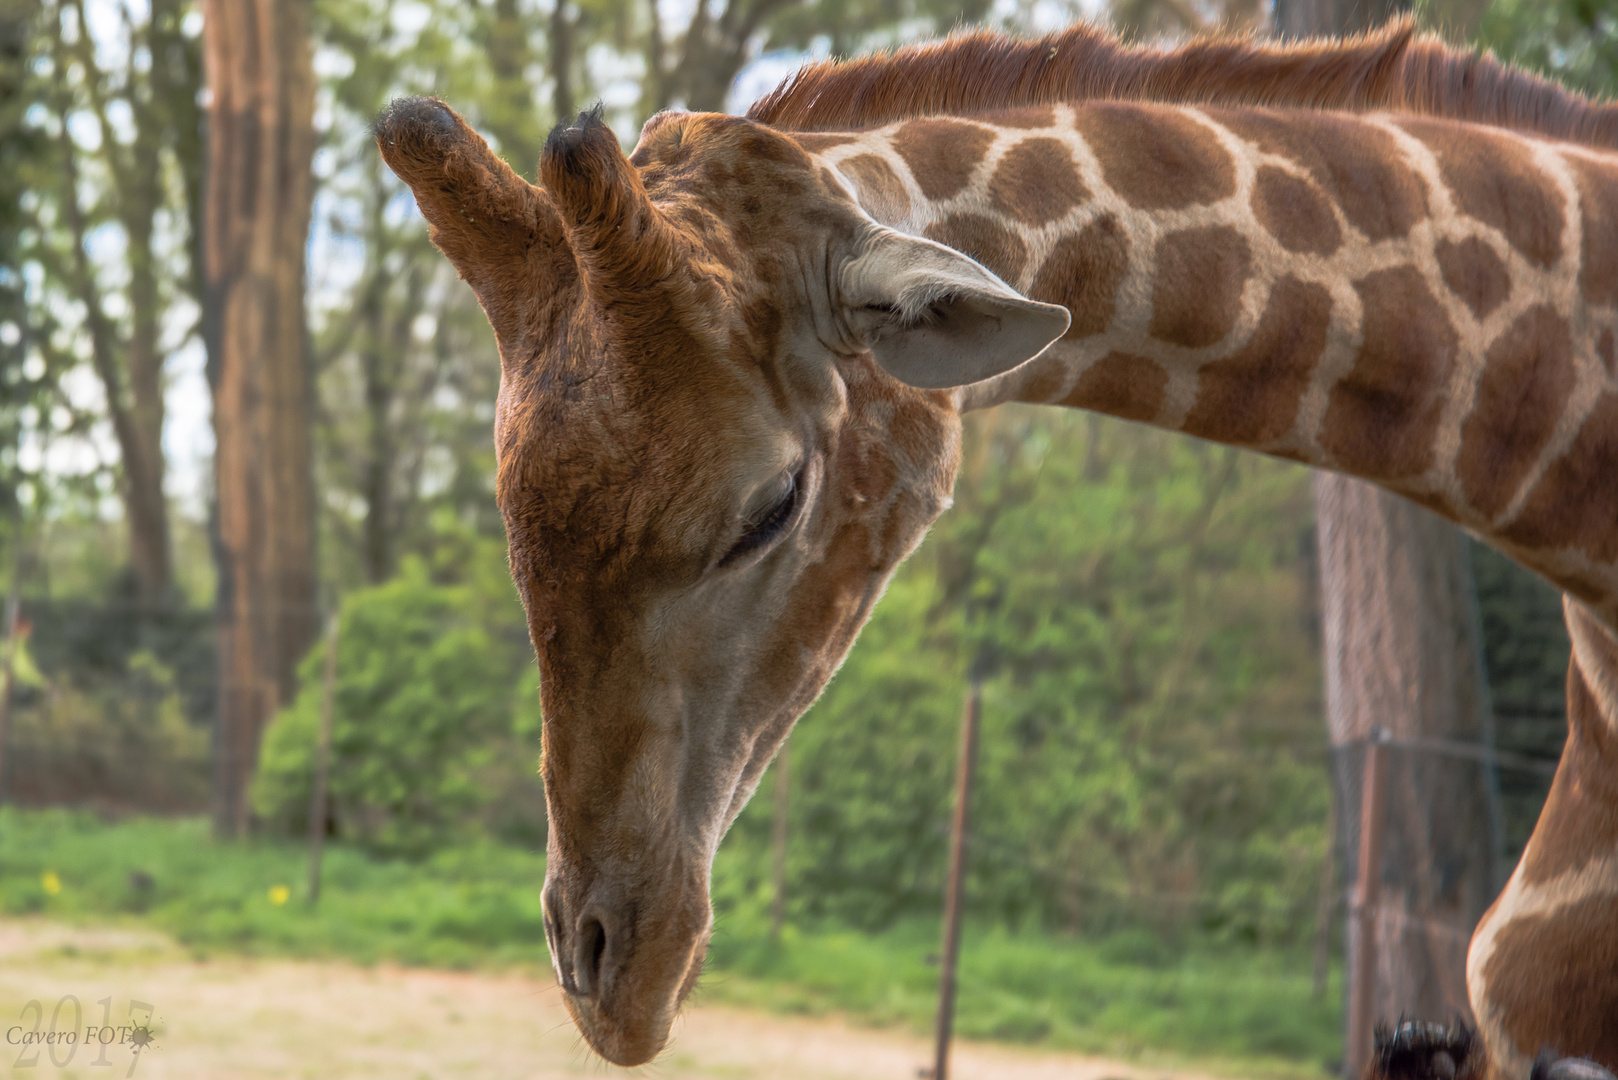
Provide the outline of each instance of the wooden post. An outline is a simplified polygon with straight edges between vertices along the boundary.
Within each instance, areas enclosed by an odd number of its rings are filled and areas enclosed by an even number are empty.
[[[1346,1048],[1346,1076],[1356,1078],[1363,1074],[1373,1048],[1375,990],[1377,979],[1377,918],[1381,883],[1386,764],[1384,760],[1387,731],[1379,729],[1367,739],[1362,773],[1361,814],[1355,905],[1357,936],[1349,995],[1348,1044]]]
[[[0,675],[0,805],[5,801],[5,756],[9,732],[9,722],[13,693],[15,664],[20,618],[20,592],[21,560],[19,556],[14,562],[5,608],[5,647],[3,675]]]
[[[773,830],[773,863],[774,891],[771,913],[771,940],[779,940],[784,924],[786,880],[786,865],[790,795],[790,739],[781,745],[775,764],[775,812]]]
[[[318,903],[320,893],[324,836],[327,817],[327,793],[332,734],[332,726],[340,621],[339,611],[334,610],[328,621],[326,636],[326,649],[319,732],[316,751],[309,822],[310,857],[309,884],[309,904]]]
[[[956,794],[952,823],[951,844],[946,888],[935,1062],[930,1075],[935,1080],[947,1080],[956,994],[956,977],[961,930],[963,890],[970,823],[970,804],[981,711],[981,686],[974,681],[967,697],[961,728]]]
[[[1336,904],[1336,865],[1338,854],[1335,841],[1337,830],[1337,797],[1334,791],[1328,809],[1326,832],[1327,844],[1323,862],[1317,904],[1317,918],[1313,973],[1313,999],[1318,1002],[1324,999],[1328,983],[1332,919]]]

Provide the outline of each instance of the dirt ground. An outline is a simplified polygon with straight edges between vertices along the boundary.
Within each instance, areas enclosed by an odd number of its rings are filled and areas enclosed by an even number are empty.
[[[79,928],[31,920],[0,920],[0,1040],[0,1076],[39,1080],[111,1080],[132,1074],[147,1080],[239,1080],[278,1078],[320,1080],[528,1080],[624,1074],[590,1054],[567,1020],[553,981],[522,976],[455,973],[319,962],[218,958],[198,961],[165,937],[139,930]],[[686,1011],[670,1048],[653,1064],[626,1074],[670,1080],[914,1080],[930,1054],[925,1041],[902,1033],[858,1028],[836,1020],[779,1017],[722,1006],[697,1006]],[[1194,1074],[1154,1071],[1105,1060],[966,1043],[956,1045],[952,1075],[963,1080],[1211,1080]],[[23,1031],[48,1030],[58,1007],[57,1030],[102,1026],[110,1045],[49,1046],[32,1051],[15,1045]],[[137,1060],[111,1029],[142,1022],[150,1005],[156,1043]]]

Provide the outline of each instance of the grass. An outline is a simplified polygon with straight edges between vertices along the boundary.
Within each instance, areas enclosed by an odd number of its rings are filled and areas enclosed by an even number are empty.
[[[1318,1076],[1333,1072],[1341,1054],[1340,981],[1334,977],[1325,1001],[1314,1001],[1307,957],[1196,946],[1170,953],[1143,933],[1123,933],[1099,942],[993,929],[975,930],[968,924],[960,964],[956,1030],[962,1037],[1037,1044],[1113,1056],[1199,1063],[1211,1070],[1245,1076]],[[777,943],[759,926],[756,932],[720,924],[716,929],[709,969],[700,992],[712,999],[808,1014],[842,1012],[873,1022],[930,1031],[937,1007],[937,923],[911,923],[876,935],[830,931],[806,933],[788,925]]]
[[[306,855],[301,845],[271,840],[216,844],[201,820],[131,819],[111,825],[83,812],[0,810],[0,914],[36,914],[77,922],[136,921],[167,931],[198,955],[219,952],[333,958],[451,968],[548,968],[539,895],[544,856],[485,841],[441,853],[422,862],[386,861],[341,844],[327,847],[321,903],[306,903]],[[964,1036],[1161,1060],[1192,1060],[1233,1075],[1323,1076],[1341,1054],[1338,979],[1322,1003],[1312,997],[1306,956],[1198,943],[1174,949],[1139,931],[1096,941],[968,927],[961,960],[957,1031]],[[779,941],[771,940],[762,904],[732,903],[717,925],[703,997],[793,1013],[841,1013],[866,1022],[928,1029],[936,1008],[936,922],[916,922],[875,934],[788,926]],[[726,892],[722,857],[715,892]]]

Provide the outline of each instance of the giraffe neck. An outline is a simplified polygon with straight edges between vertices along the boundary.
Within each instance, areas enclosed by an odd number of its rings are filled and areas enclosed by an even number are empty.
[[[962,394],[963,409],[1017,400],[1086,408],[1358,476],[1409,497],[1486,537],[1584,602],[1610,627],[1618,622],[1618,395],[1614,340],[1618,330],[1618,155],[1455,122],[1402,116],[1085,103],[974,117],[914,120],[862,134],[800,136],[879,222],[962,249],[1033,298],[1066,304],[1074,314],[1070,334],[1034,363]]]
[[[1568,739],[1550,792],[1533,835],[1504,891],[1482,918],[1469,948],[1467,982],[1474,1012],[1491,1053],[1491,1077],[1526,1076],[1535,1055],[1546,1048],[1618,1067],[1618,983],[1611,976],[1618,968],[1618,781],[1611,764],[1618,755],[1618,638],[1577,604],[1566,604],[1566,618],[1573,647],[1568,680]]]

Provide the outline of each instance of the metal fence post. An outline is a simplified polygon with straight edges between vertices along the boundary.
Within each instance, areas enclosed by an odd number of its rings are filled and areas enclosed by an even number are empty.
[[[937,1021],[935,1061],[931,1074],[933,1080],[947,1080],[956,994],[956,977],[961,930],[963,889],[970,823],[970,803],[981,714],[981,687],[975,680],[968,694],[962,721],[955,804],[953,813],[950,855],[946,891],[941,966],[939,1007]]]
[[[340,614],[335,609],[327,622],[326,649],[319,733],[316,750],[309,825],[310,858],[309,881],[309,904],[317,903],[320,895],[324,836],[327,817],[327,792],[331,749],[334,696],[340,624]]]
[[[1366,741],[1361,790],[1361,816],[1355,902],[1357,926],[1357,937],[1349,1000],[1348,1041],[1345,1051],[1347,1077],[1356,1078],[1362,1075],[1373,1048],[1374,1017],[1373,1010],[1377,960],[1377,918],[1381,884],[1383,827],[1386,780],[1385,744],[1388,733],[1378,728]]]

